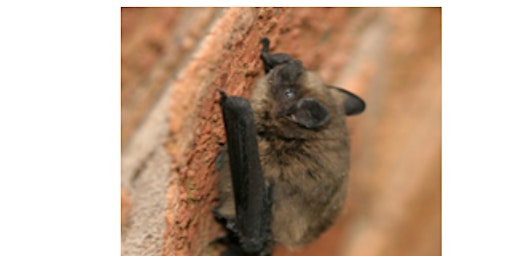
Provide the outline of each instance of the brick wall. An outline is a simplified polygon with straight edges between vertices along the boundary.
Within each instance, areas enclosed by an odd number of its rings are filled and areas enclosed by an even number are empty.
[[[290,252],[278,246],[275,255],[441,255],[441,8],[122,8],[121,64],[122,133],[122,255],[217,255],[219,250],[208,243],[223,232],[213,218],[209,210],[215,205],[216,174],[214,160],[220,148],[218,143],[225,139],[215,89],[221,88],[231,94],[249,97],[254,81],[263,75],[258,42],[263,35],[270,38],[272,52],[285,52],[303,61],[306,67],[317,72],[327,83],[339,85],[363,97],[368,105],[364,114],[348,119],[353,148],[350,187],[346,206],[337,223],[317,241],[300,251]]]

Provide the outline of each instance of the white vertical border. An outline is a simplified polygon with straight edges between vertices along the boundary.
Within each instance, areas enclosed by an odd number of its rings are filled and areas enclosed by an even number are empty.
[[[443,86],[443,206],[443,255],[512,255],[512,247],[510,241],[512,230],[512,193],[511,136],[512,132],[511,111],[512,80],[511,75],[511,51],[512,43],[510,29],[512,22],[509,9],[491,2],[482,2],[478,4],[459,3],[443,7]]]
[[[120,255],[120,81],[120,6],[106,2],[85,2],[72,4],[68,1],[18,2],[2,3],[0,11],[0,112],[0,255]]]

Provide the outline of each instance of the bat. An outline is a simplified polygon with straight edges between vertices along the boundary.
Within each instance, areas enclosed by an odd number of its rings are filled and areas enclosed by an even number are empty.
[[[227,229],[228,246],[222,255],[271,255],[273,246],[278,243],[290,248],[298,248],[312,242],[334,222],[344,202],[348,182],[350,146],[344,117],[362,113],[366,106],[362,99],[349,91],[325,84],[313,72],[306,70],[301,61],[282,53],[269,54],[270,41],[265,37],[261,41],[263,46],[260,56],[263,62],[266,75],[257,82],[250,100],[235,96],[229,96],[220,89],[220,102],[227,140],[227,149],[221,152],[216,163],[219,174],[219,205],[214,210],[214,215]]]

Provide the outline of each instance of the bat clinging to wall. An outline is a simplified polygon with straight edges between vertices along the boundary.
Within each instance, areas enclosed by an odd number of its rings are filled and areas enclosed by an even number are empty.
[[[314,240],[334,222],[343,204],[347,186],[350,147],[345,122],[345,116],[361,113],[365,108],[365,102],[357,96],[345,90],[324,84],[316,75],[306,70],[301,62],[285,54],[268,54],[270,40],[262,39],[263,49],[261,54],[266,74],[256,85],[250,101],[239,97],[228,96],[222,91],[220,101],[226,130],[228,155],[222,154],[218,162],[220,204],[215,211],[216,218],[225,223],[228,230],[231,243],[223,255],[270,255],[275,242],[291,248],[302,246]]]

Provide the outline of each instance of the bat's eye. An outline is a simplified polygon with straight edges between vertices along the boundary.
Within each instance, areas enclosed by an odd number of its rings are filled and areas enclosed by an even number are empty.
[[[294,97],[295,95],[295,93],[293,89],[289,88],[285,89],[284,93],[285,97],[289,99]]]

